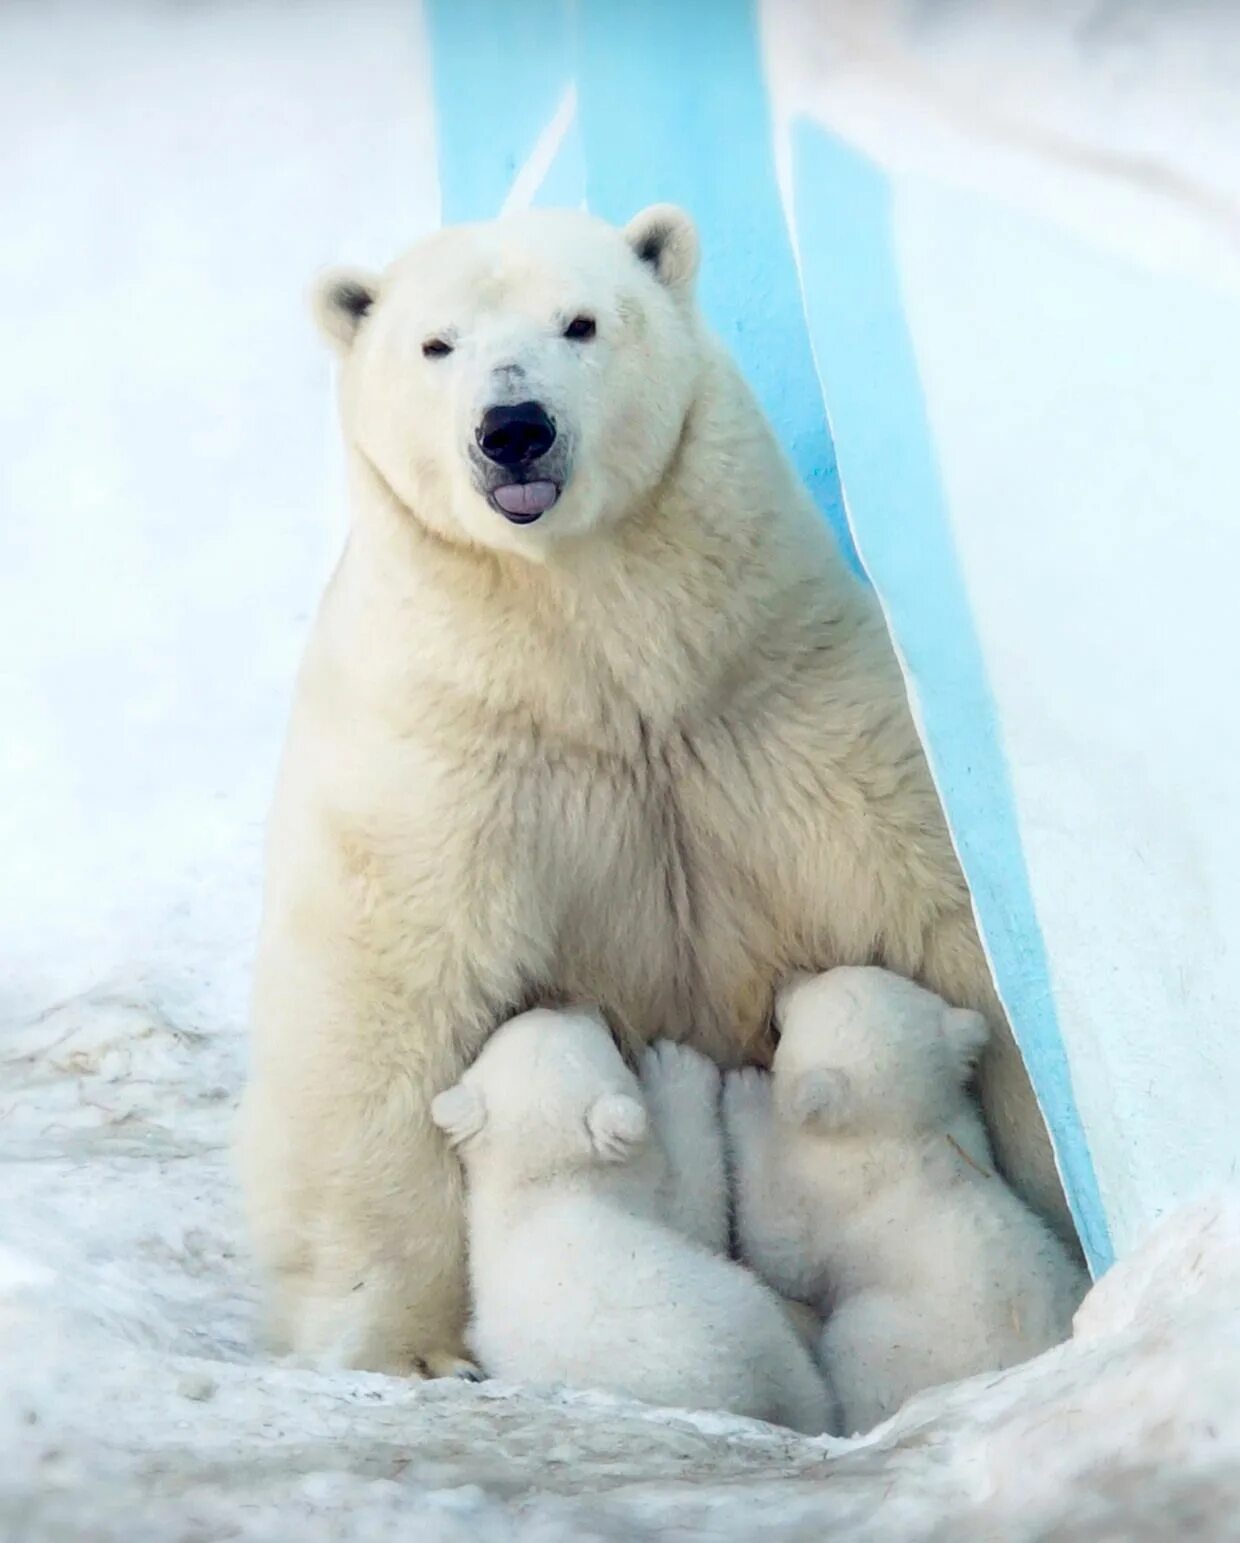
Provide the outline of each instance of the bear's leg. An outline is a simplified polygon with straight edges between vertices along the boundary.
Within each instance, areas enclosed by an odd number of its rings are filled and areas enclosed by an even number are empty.
[[[782,1333],[776,1343],[763,1347],[760,1372],[770,1390],[771,1421],[808,1436],[837,1433],[839,1428],[835,1401],[825,1379],[814,1363],[811,1351],[804,1347],[794,1330],[785,1337]]]
[[[252,1230],[259,1253],[270,1273],[280,1337],[310,1364],[409,1375],[465,1375],[470,1370],[462,1340],[466,1291],[461,1187],[457,1161],[428,1120],[427,1100],[406,1084],[368,1098],[344,1091],[330,1110],[288,1096],[259,1079],[246,1092],[242,1149]],[[283,1173],[272,1164],[288,1162]]]
[[[482,995],[472,969],[455,969],[442,938],[428,939],[411,974],[376,978],[373,959],[349,946],[350,930],[342,925],[329,949],[266,939],[260,953],[255,1008],[253,1075],[245,1100],[239,1155],[254,1243],[271,1279],[278,1326],[294,1352],[315,1364],[414,1375],[470,1374],[463,1338],[467,1300],[462,1178],[458,1160],[428,1116],[432,1097],[455,1082],[503,1010]]]
[[[794,1299],[807,1299],[813,1293],[816,1274],[815,1263],[809,1251],[808,1216],[794,1204],[792,1193],[777,1171],[771,1079],[768,1074],[752,1067],[729,1073],[724,1083],[723,1109],[726,1149],[731,1173],[736,1239],[740,1257],[780,1293]]]
[[[802,1344],[812,1355],[816,1357],[824,1321],[818,1310],[804,1302],[785,1297],[781,1295],[779,1299],[782,1310],[787,1321]]]
[[[317,1118],[260,1082],[252,1084],[246,1096],[243,1160],[248,1170],[249,1208],[256,1245],[270,1272],[281,1339],[312,1365],[427,1376],[470,1374],[462,1339],[466,1290],[460,1181],[455,1161],[426,1117],[425,1100],[412,1101],[407,1088],[368,1100],[345,1096]],[[273,1172],[255,1173],[276,1148],[301,1153],[292,1160],[302,1179],[295,1187]],[[305,1152],[316,1126],[323,1149],[314,1157]]]
[[[644,1051],[639,1074],[654,1134],[666,1160],[666,1175],[661,1189],[666,1221],[682,1235],[724,1255],[728,1248],[728,1212],[723,1133],[719,1103],[721,1075],[715,1063],[698,1051],[668,1040],[659,1040]]]
[[[913,1393],[951,1379],[951,1371],[937,1368],[935,1354],[936,1323],[927,1315],[923,1322],[912,1304],[893,1294],[870,1289],[844,1299],[827,1320],[822,1336],[819,1359],[839,1405],[842,1436],[862,1435],[896,1412]]]
[[[1075,1229],[1054,1158],[1049,1135],[1021,1055],[996,992],[989,967],[970,911],[946,915],[934,924],[926,940],[920,980],[952,1003],[982,1011],[991,1027],[991,1036],[978,1070],[977,1089],[998,1167],[1014,1189],[1080,1254]]]

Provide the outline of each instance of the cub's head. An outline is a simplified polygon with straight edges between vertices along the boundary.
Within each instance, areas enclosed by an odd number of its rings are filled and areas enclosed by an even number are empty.
[[[801,976],[783,989],[775,1006],[780,1038],[773,1065],[775,1105],[781,1120],[816,1135],[910,1134],[940,1128],[960,1111],[969,1079],[989,1035],[984,1017],[975,1011],[950,1007],[930,991],[880,968],[844,967],[813,977]]]
[[[621,230],[585,213],[533,210],[487,223],[443,229],[417,245],[380,276],[342,270],[323,275],[313,295],[319,325],[341,356],[341,395],[346,437],[411,516],[450,539],[543,558],[551,545],[622,517],[661,479],[679,440],[696,384],[700,343],[693,294],[699,247],[690,218],[672,206],[655,206]]]
[[[625,1064],[602,1017],[595,1012],[540,1009],[520,1015],[497,1030],[459,1083],[434,1098],[431,1116],[470,1169],[486,1166],[524,1179],[596,1165],[625,1162],[643,1146],[647,1137],[647,1115],[637,1080]]]

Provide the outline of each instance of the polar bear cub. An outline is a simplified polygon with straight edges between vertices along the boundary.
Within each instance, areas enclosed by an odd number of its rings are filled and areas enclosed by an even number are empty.
[[[780,994],[775,1014],[780,1036],[771,1076],[748,1070],[728,1076],[723,1111],[736,1184],[737,1226],[742,1255],[777,1289],[828,1314],[819,1357],[839,1402],[845,1433],[866,1430],[895,1411],[916,1390],[1020,1362],[1067,1337],[1087,1281],[1059,1241],[998,1177],[967,1083],[986,1040],[986,1021],[883,969],[848,967],[796,980]]]
[[[711,1251],[726,1244],[727,1220],[717,1068],[686,1047],[662,1043],[645,1052],[642,1083],[628,1070],[602,1018],[594,1012],[537,1010],[511,1020],[496,1032],[459,1083],[434,1099],[431,1116],[461,1154],[467,1178],[473,1352],[488,1372],[506,1379],[602,1389],[657,1404],[730,1411],[817,1434],[833,1423],[826,1385],[773,1292],[748,1270]]]

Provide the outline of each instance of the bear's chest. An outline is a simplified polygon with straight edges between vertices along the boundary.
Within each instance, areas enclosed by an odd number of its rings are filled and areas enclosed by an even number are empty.
[[[558,918],[553,970],[555,990],[601,1002],[622,1028],[643,1039],[660,1034],[690,1038],[722,1057],[736,1058],[738,1043],[759,1046],[767,1029],[775,980],[785,961],[785,943],[792,940],[774,877],[772,804],[780,799],[778,772],[739,726],[720,722],[699,733],[655,733],[639,724],[629,747],[600,754],[544,741],[513,762],[517,772],[516,819],[528,818],[539,871]]]

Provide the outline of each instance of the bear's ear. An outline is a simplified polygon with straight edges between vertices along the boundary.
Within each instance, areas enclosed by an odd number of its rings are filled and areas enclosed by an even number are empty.
[[[650,267],[657,279],[673,292],[690,293],[699,265],[699,242],[693,222],[683,210],[669,203],[649,207],[635,216],[625,228],[624,234],[639,260]]]
[[[321,331],[334,348],[343,354],[350,349],[362,324],[371,311],[379,293],[379,280],[372,275],[353,269],[333,269],[324,273],[316,280],[311,292],[312,311]]]
[[[638,1100],[625,1094],[608,1094],[597,1099],[587,1111],[585,1123],[593,1148],[604,1161],[616,1163],[626,1161],[646,1139],[648,1127],[646,1111]]]
[[[941,1029],[949,1045],[957,1055],[963,1068],[970,1071],[974,1068],[989,1039],[989,1027],[983,1015],[972,1009],[949,1007],[944,1008],[941,1024]]]
[[[486,1121],[486,1110],[482,1096],[477,1089],[464,1083],[459,1083],[436,1096],[430,1106],[431,1120],[443,1132],[453,1147],[459,1146],[480,1132]]]
[[[781,1114],[789,1123],[813,1128],[825,1133],[837,1131],[847,1123],[854,1102],[852,1082],[847,1072],[834,1068],[820,1068],[800,1073],[786,1089],[780,1101]]]

